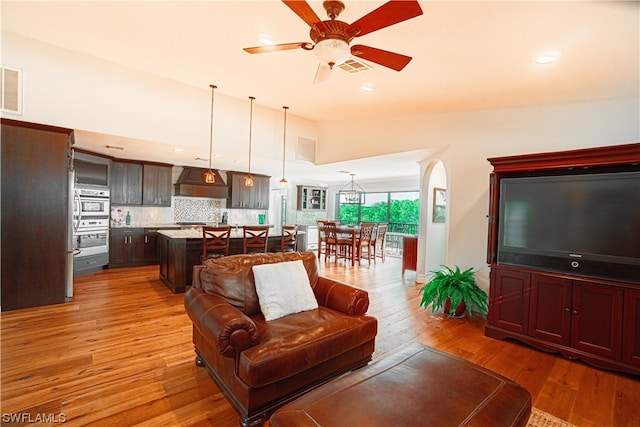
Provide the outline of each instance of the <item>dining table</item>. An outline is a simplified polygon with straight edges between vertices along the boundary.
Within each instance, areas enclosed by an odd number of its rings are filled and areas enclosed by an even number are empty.
[[[350,236],[348,238],[351,242],[351,266],[355,266],[357,242],[360,232],[360,226],[340,225],[336,225],[336,233],[339,234]]]

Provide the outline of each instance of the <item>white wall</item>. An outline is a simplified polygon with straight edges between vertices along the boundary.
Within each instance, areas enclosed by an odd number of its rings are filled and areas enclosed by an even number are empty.
[[[408,151],[423,148],[433,148],[439,151],[423,161],[441,160],[446,168],[449,209],[448,226],[448,239],[445,260],[448,265],[473,266],[480,271],[479,280],[485,287],[488,282],[488,271],[485,260],[486,256],[488,197],[488,181],[491,167],[486,158],[530,153],[640,142],[640,103],[638,97],[586,103],[501,110],[439,114],[398,119],[319,123],[323,161],[329,161],[330,154],[366,144],[379,154],[401,148]]]

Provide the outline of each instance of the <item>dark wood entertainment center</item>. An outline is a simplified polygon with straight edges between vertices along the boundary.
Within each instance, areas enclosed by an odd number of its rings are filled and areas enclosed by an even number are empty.
[[[490,266],[490,285],[489,312],[485,335],[497,339],[515,339],[545,351],[558,352],[567,358],[580,359],[594,366],[640,375],[640,279],[627,281],[613,280],[606,277],[592,277],[498,263],[498,238],[500,218],[500,181],[505,178],[538,175],[558,175],[575,173],[575,170],[616,172],[640,170],[640,143],[623,145],[516,156],[488,158],[494,169],[490,177],[490,193],[487,262]]]

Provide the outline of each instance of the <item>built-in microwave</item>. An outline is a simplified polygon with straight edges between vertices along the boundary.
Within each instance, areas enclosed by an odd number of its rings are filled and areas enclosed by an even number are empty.
[[[110,212],[109,188],[83,188],[79,187],[74,191],[76,191],[74,207],[74,216],[78,218],[87,218],[91,217],[96,218],[109,218]]]

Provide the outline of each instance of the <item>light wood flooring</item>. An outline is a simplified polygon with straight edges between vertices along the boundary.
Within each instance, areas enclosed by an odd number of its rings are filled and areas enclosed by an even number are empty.
[[[65,425],[129,426],[138,424],[154,426],[238,426],[238,417],[203,369],[195,367],[190,321],[183,308],[183,295],[173,295],[158,279],[157,266],[106,270],[76,278],[74,300],[65,304],[1,313],[1,425],[11,425],[16,416],[24,421],[66,421]],[[373,361],[412,341],[417,341],[457,355],[516,380],[531,392],[534,406],[579,426],[640,426],[640,378],[601,370],[513,342],[490,339],[484,336],[484,319],[475,315],[472,319],[448,319],[419,307],[419,286],[414,283],[415,273],[408,270],[402,278],[400,260],[388,257],[385,263],[354,268],[320,262],[321,273],[366,289],[370,295],[370,313],[378,318],[380,324]]]

